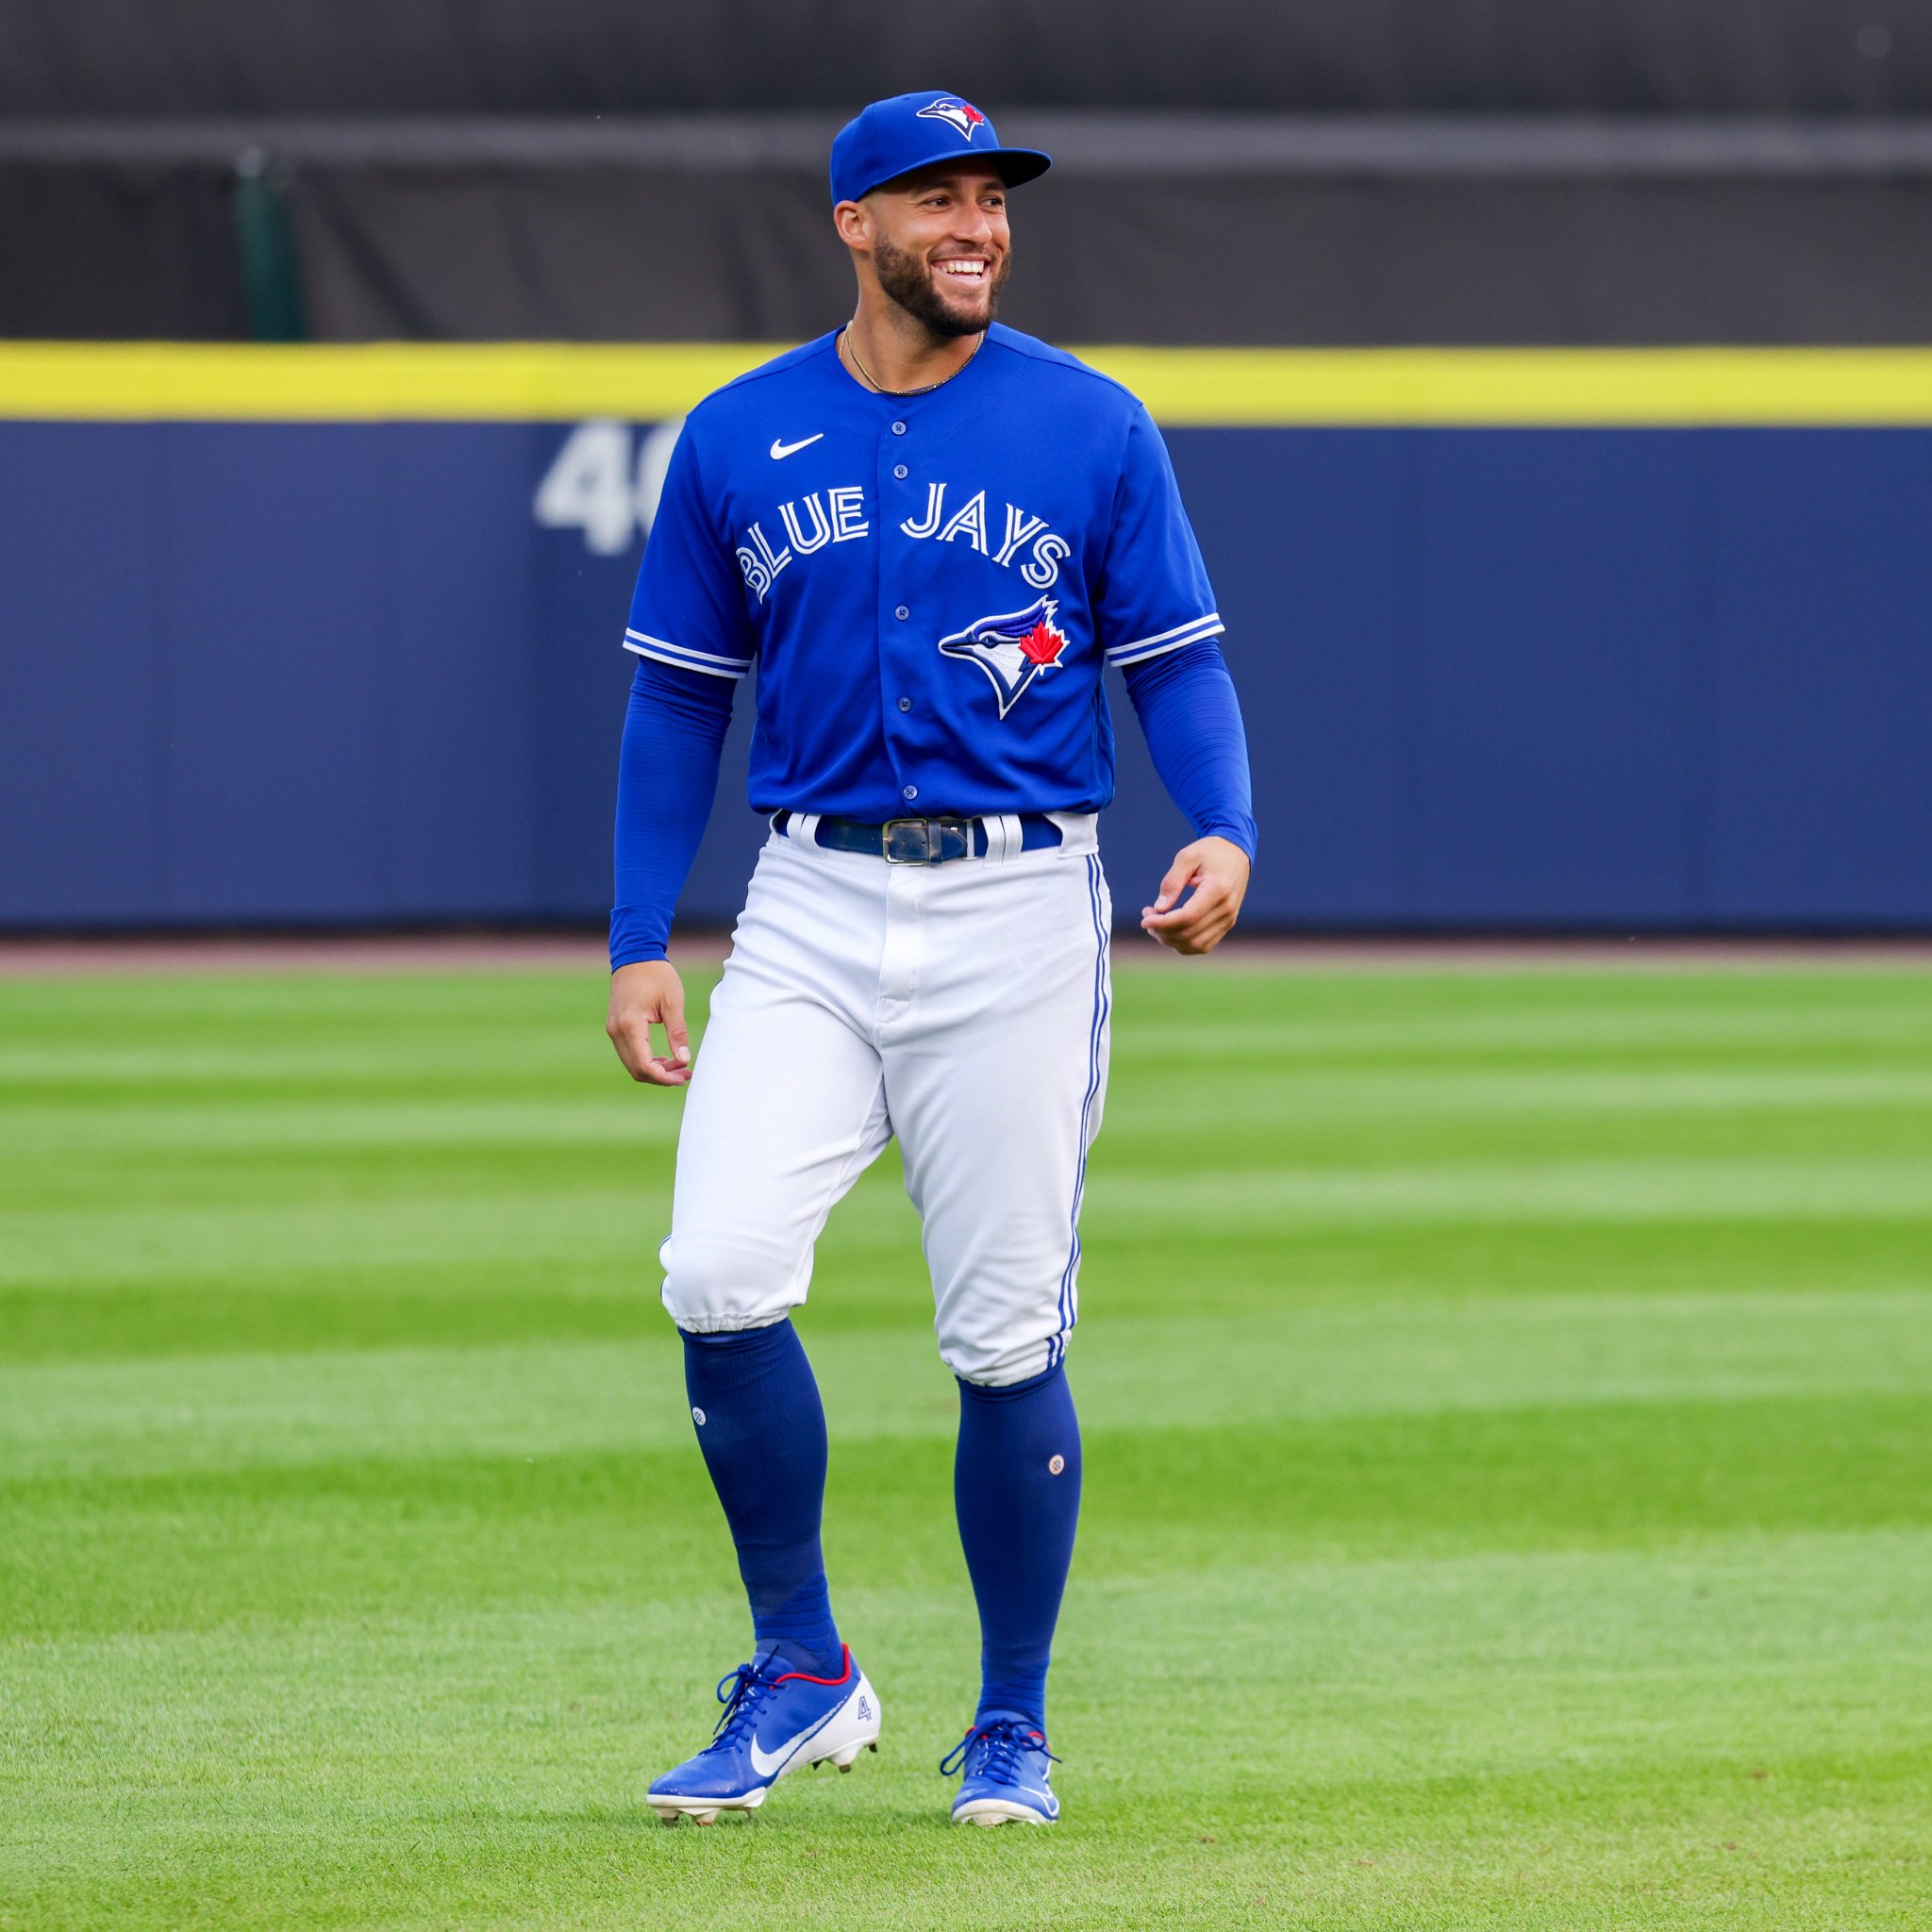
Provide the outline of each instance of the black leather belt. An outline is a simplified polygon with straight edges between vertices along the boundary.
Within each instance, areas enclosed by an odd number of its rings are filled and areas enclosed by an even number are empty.
[[[957,858],[986,856],[990,844],[984,819],[953,817],[896,819],[883,824],[871,824],[841,817],[819,817],[813,841],[820,848],[861,853],[883,858],[890,863],[935,864]],[[1061,830],[1051,819],[1040,814],[1020,814],[1023,852],[1060,845]],[[773,829],[783,833],[793,814],[782,809],[772,816]]]

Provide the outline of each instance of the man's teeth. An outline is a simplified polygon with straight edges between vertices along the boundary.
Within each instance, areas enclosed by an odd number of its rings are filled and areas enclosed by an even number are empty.
[[[977,279],[983,276],[987,264],[980,259],[948,259],[937,264],[944,273],[958,277]]]

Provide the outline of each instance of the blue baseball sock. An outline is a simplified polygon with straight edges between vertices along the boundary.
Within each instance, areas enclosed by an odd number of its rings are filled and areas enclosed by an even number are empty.
[[[684,1333],[686,1382],[699,1442],[732,1534],[760,1649],[774,1642],[787,1664],[816,1675],[838,1675],[843,1651],[831,1612],[821,1548],[821,1524],[827,1462],[826,1430],[819,1391],[802,1344],[789,1317],[765,1328],[718,1334]]]
[[[1054,1631],[1072,1557],[1081,1483],[1081,1451],[1078,1425],[1062,1364],[1025,1381],[997,1389],[960,1381],[960,1424],[955,1471],[955,1495],[960,1536],[979,1610],[982,1633],[982,1684],[978,1718],[999,1711],[1018,1713],[1044,1732],[1044,1689]]]

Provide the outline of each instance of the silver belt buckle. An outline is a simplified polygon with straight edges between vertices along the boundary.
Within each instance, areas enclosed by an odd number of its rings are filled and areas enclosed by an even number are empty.
[[[882,853],[889,864],[935,864],[941,856],[935,823],[920,818],[888,821],[883,827]]]

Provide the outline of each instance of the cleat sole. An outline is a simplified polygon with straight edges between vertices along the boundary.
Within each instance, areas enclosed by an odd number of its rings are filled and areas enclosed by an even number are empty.
[[[728,1800],[650,1796],[646,1802],[664,1825],[675,1825],[680,1818],[687,1817],[703,1825],[713,1824],[722,1813],[736,1812],[748,1814],[757,1810],[767,1795],[767,1788],[760,1788],[739,1799]]]
[[[1011,1801],[985,1798],[969,1801],[952,1811],[952,1820],[957,1825],[969,1824],[989,1827],[1013,1823],[1047,1825],[1056,1823],[1029,1807]]]

